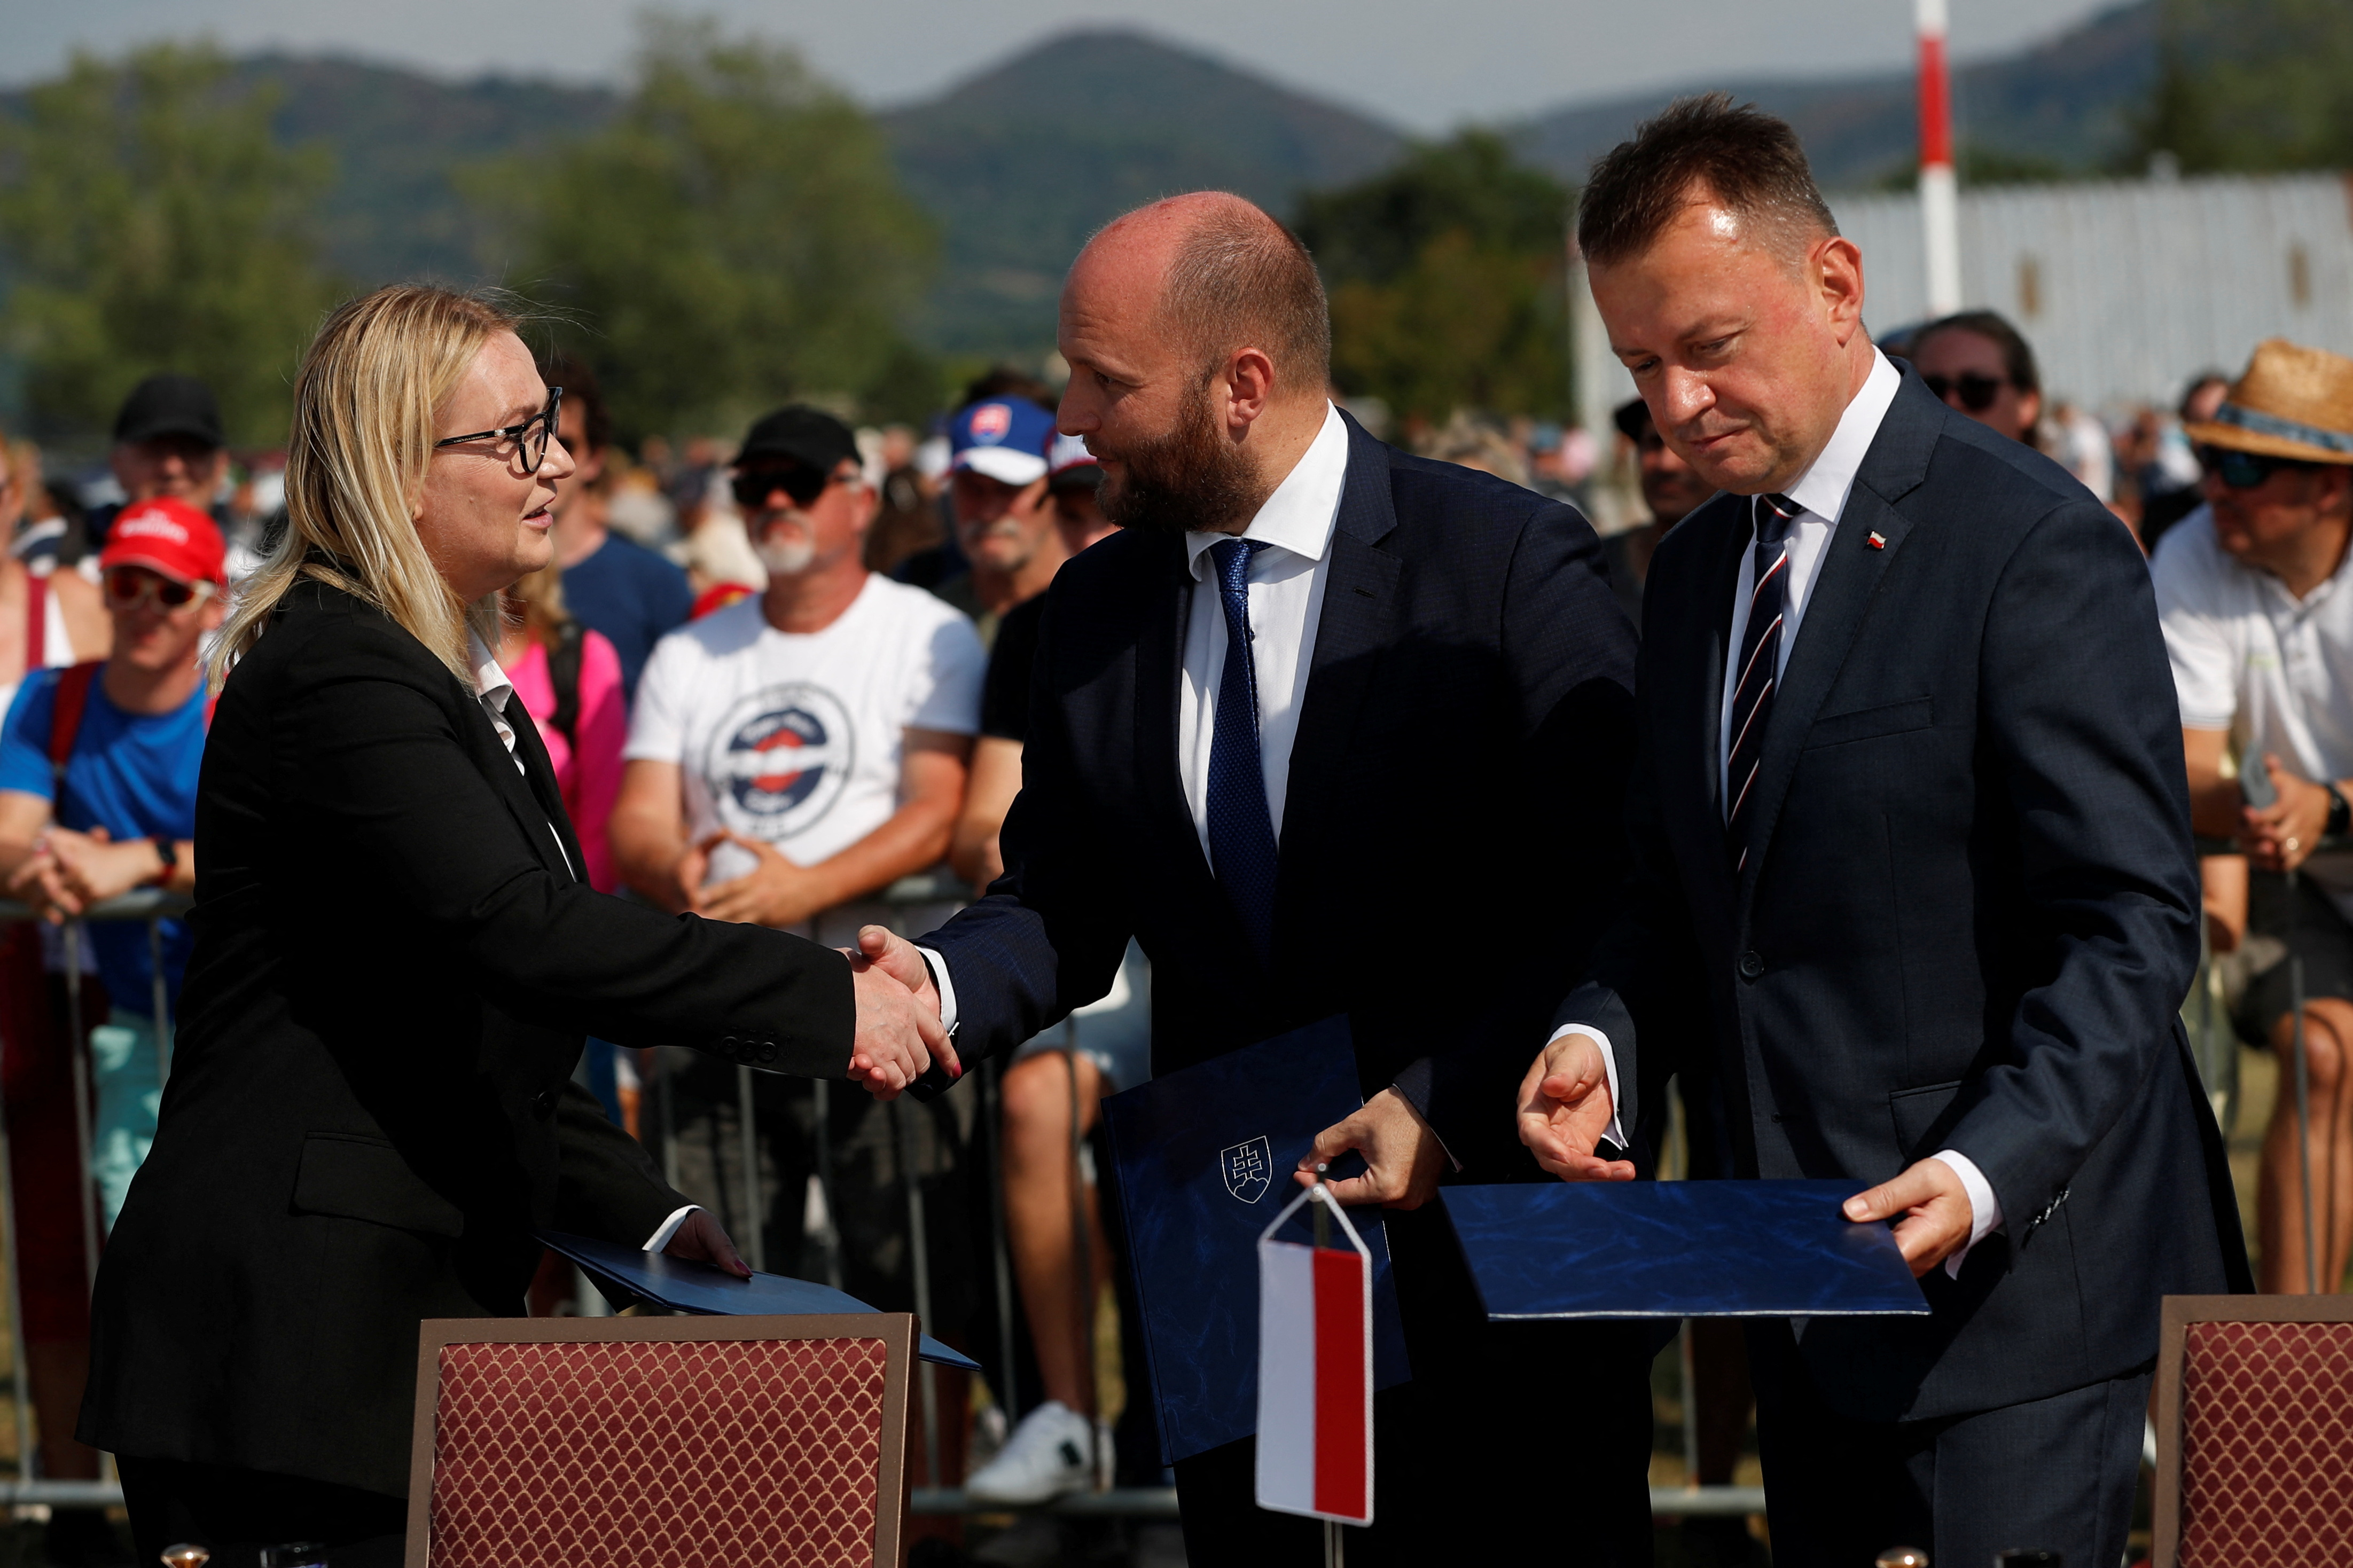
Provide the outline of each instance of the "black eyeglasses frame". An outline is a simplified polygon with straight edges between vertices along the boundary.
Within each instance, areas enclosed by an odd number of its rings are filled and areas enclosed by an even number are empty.
[[[480,440],[514,438],[526,462],[526,475],[535,476],[543,463],[547,448],[554,439],[559,420],[563,387],[550,387],[550,400],[543,410],[518,425],[443,438],[434,442],[435,449]],[[536,454],[529,449],[529,433],[535,426],[541,429]]]

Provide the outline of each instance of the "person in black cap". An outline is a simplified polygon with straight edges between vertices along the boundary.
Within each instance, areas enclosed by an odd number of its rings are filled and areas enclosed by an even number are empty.
[[[123,502],[94,508],[88,515],[88,547],[92,552],[103,548],[111,522],[125,508],[163,498],[179,500],[212,514],[215,523],[226,530],[230,520],[217,500],[227,468],[227,440],[215,395],[204,382],[191,375],[164,373],[148,376],[134,387],[117,413],[110,466],[124,494]]]
[[[1715,492],[1662,438],[1643,401],[1638,397],[1616,408],[1612,421],[1636,449],[1641,493],[1652,519],[1649,523],[1602,539],[1602,548],[1615,597],[1640,631],[1641,625],[1642,596],[1651,560],[1664,534]]]

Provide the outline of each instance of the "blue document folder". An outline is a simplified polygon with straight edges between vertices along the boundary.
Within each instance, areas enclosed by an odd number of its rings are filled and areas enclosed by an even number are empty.
[[[1704,1181],[1543,1184],[1445,1187],[1440,1194],[1491,1320],[1598,1317],[1926,1315],[1930,1310],[1885,1223],[1851,1224],[1841,1213],[1841,1205],[1869,1184],[1838,1180]]]
[[[1292,1173],[1317,1134],[1362,1107],[1354,1052],[1345,1017],[1334,1017],[1155,1079],[1103,1101],[1165,1463],[1171,1463],[1251,1435],[1257,1424],[1258,1239],[1297,1191]],[[1350,1216],[1372,1254],[1376,1389],[1401,1384],[1410,1376],[1388,1255],[1377,1209],[1355,1209]],[[1362,1171],[1354,1156],[1329,1173],[1334,1180]]]
[[[709,1265],[565,1233],[539,1232],[537,1238],[546,1247],[573,1261],[599,1283],[675,1310],[702,1315],[794,1315],[876,1313],[879,1310],[839,1289],[787,1277],[758,1272],[743,1280]],[[981,1371],[977,1363],[927,1335],[919,1336],[919,1359],[969,1371]]]

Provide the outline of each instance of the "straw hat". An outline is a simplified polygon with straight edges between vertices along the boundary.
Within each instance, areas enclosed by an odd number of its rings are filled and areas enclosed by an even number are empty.
[[[2188,423],[2184,431],[2194,443],[2306,462],[2353,465],[2353,360],[2273,338],[2259,344],[2242,377],[2232,385],[2212,421]]]

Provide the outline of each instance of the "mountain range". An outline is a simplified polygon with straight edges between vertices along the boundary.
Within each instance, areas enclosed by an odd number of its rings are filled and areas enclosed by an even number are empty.
[[[1049,39],[923,101],[880,115],[908,191],[942,226],[944,261],[913,330],[934,350],[962,354],[1039,353],[1051,340],[1054,296],[1062,268],[1091,230],[1118,212],[1162,193],[1208,186],[1233,189],[1286,214],[1303,191],[1360,179],[1389,164],[1409,144],[1398,129],[1195,49],[1130,31],[1082,30]],[[460,170],[487,159],[529,153],[607,122],[621,103],[616,90],[504,77],[454,82],[349,59],[260,55],[237,62],[238,76],[277,93],[276,131],[287,142],[324,144],[337,171],[318,215],[330,261],[356,282],[420,275],[467,280],[504,275],[459,184]],[[1960,140],[1992,164],[2058,173],[2110,167],[2132,142],[2132,122],[2157,76],[2155,0],[2137,0],[2024,52],[1957,70],[1955,90]],[[1574,184],[1595,156],[1682,92],[1720,87],[1791,120],[1826,186],[1862,186],[1901,176],[1914,158],[1913,85],[1908,73],[1888,73],[1805,81],[1730,79],[1576,104],[1502,127],[1524,158]]]

